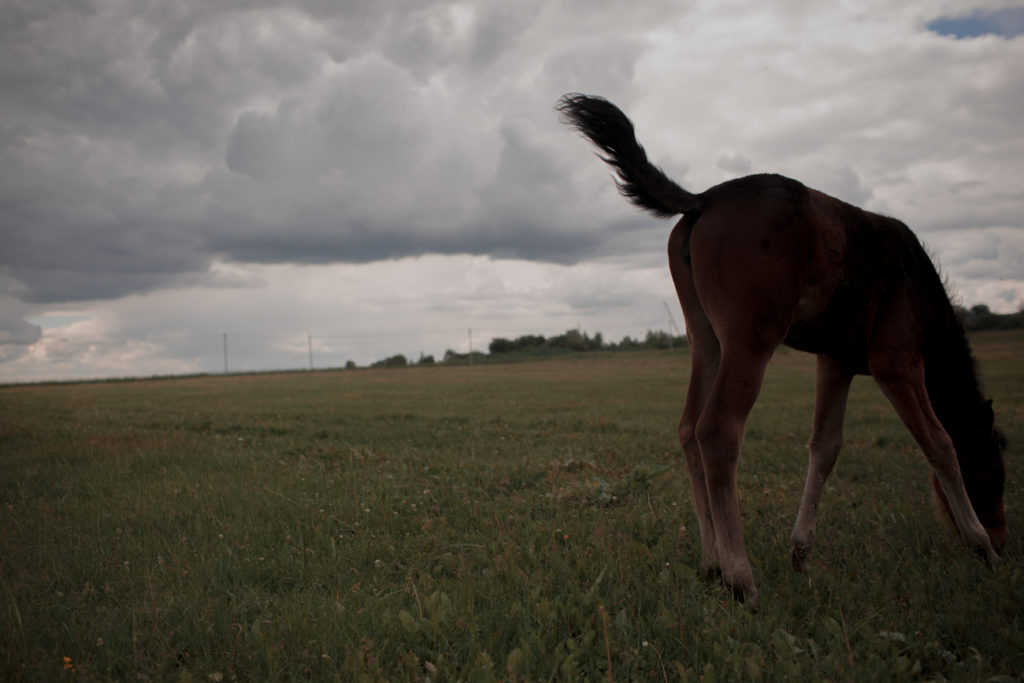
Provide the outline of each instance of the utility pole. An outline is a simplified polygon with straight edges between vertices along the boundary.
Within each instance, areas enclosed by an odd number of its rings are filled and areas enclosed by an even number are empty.
[[[309,363],[309,368],[311,372],[313,369],[313,359],[312,340],[311,333],[308,333],[308,341]]]
[[[224,374],[228,374],[228,346],[227,335],[225,332],[223,335],[223,346],[224,368]]]
[[[472,329],[470,328],[468,329],[469,349],[469,363],[472,367],[473,363],[473,354],[472,333]]]

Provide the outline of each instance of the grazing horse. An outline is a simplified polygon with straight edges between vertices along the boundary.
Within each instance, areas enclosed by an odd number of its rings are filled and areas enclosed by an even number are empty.
[[[717,574],[738,598],[756,606],[758,596],[743,539],[735,478],[745,422],[758,395],[767,364],[779,344],[818,355],[815,404],[807,477],[791,540],[793,568],[807,572],[814,539],[818,503],[841,446],[845,407],[853,376],[871,374],[925,454],[941,505],[964,541],[993,565],[1005,540],[1003,436],[995,427],[991,403],[982,397],[970,348],[937,270],[911,230],[898,220],[862,210],[781,175],[758,174],[731,180],[697,194],[685,190],[650,163],[629,119],[614,105],[599,97],[568,93],[557,104],[563,120],[589,138],[617,174],[619,191],[633,204],[662,218],[682,213],[668,240],[669,267],[684,315],[692,356],[691,376],[678,433],[684,451],[701,535],[702,569]]]

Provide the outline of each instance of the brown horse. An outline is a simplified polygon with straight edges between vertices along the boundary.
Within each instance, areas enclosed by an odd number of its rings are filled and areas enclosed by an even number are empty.
[[[717,572],[738,597],[756,605],[757,591],[743,541],[735,474],[747,415],[756,401],[767,364],[779,344],[817,354],[816,398],[807,479],[791,539],[793,568],[806,572],[814,541],[816,514],[822,490],[840,452],[845,405],[853,376],[871,374],[927,457],[942,506],[966,543],[993,564],[1005,539],[1003,437],[995,427],[991,403],[982,397],[970,348],[936,269],[913,233],[899,220],[868,212],[778,175],[754,175],[725,182],[696,195],[683,189],[650,162],[635,136],[632,123],[618,108],[601,98],[569,93],[558,102],[563,120],[590,139],[617,173],[620,192],[634,204],[660,217],[683,214],[667,241],[670,270],[683,311],[692,355],[691,377],[678,433],[685,454],[701,535],[703,570]]]

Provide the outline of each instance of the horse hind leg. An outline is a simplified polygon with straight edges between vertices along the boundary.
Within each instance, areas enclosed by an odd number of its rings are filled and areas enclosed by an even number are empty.
[[[691,373],[685,406],[678,427],[678,437],[683,449],[701,540],[701,570],[707,577],[720,573],[720,567],[703,458],[696,436],[696,426],[702,413],[719,364],[717,342],[714,349],[705,352],[703,345],[695,345],[691,340]],[[693,328],[687,323],[688,331]]]
[[[737,468],[746,420],[759,394],[764,374],[773,353],[786,336],[801,297],[797,275],[802,265],[804,225],[794,218],[791,204],[752,197],[723,209],[707,209],[696,224],[690,242],[694,289],[720,346],[720,364],[706,402],[694,429],[705,477],[723,582],[740,598],[756,608],[758,595],[744,542],[737,487]]]
[[[808,445],[809,459],[805,485],[791,539],[791,554],[793,569],[805,573],[810,569],[810,559],[815,539],[817,511],[824,486],[835,464],[841,447],[843,423],[852,374],[836,361],[826,356],[819,356],[817,364],[815,411],[812,436]]]
[[[723,345],[722,360],[709,397],[696,428],[696,436],[701,452],[723,581],[737,597],[757,607],[758,594],[744,543],[737,489],[737,469],[745,422],[758,395],[765,370],[775,347],[767,346],[757,349],[731,350]]]
[[[701,540],[701,568],[705,575],[712,576],[720,572],[720,568],[703,459],[696,436],[696,427],[705,406],[720,363],[720,345],[695,291],[691,267],[686,255],[690,227],[685,218],[674,229],[669,239],[668,250],[670,270],[684,315],[691,356],[691,369],[685,404],[678,427],[678,437],[683,449]]]
[[[925,386],[923,367],[919,358],[908,359],[905,354],[881,354],[868,360],[873,376],[924,453],[937,480],[951,517],[962,539],[991,565],[998,564],[999,558],[988,534],[980,522],[969,500],[961,474],[954,445],[933,411]]]

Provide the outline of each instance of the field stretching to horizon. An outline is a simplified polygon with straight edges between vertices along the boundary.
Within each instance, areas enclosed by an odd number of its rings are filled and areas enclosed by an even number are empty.
[[[419,681],[650,680],[1016,680],[1024,674],[1024,493],[1017,454],[1024,439],[1024,332],[982,332],[971,336],[987,395],[993,398],[998,423],[1008,435],[1006,507],[1010,535],[1002,564],[990,570],[950,532],[936,511],[924,458],[870,378],[857,378],[850,397],[843,452],[822,500],[812,573],[800,576],[790,569],[788,541],[803,485],[813,405],[814,357],[780,348],[747,426],[739,476],[746,541],[762,598],[756,614],[700,574],[698,532],[675,429],[689,372],[687,350],[579,354],[516,364],[311,372],[0,387],[0,680],[250,681],[263,680]]]

